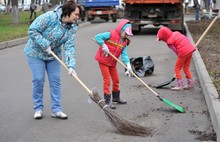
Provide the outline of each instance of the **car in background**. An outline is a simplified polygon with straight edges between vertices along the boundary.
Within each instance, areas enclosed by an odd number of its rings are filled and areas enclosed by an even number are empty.
[[[24,4],[23,10],[25,11],[29,11],[30,9],[30,4]]]
[[[5,12],[5,5],[1,4],[0,5],[0,12]]]

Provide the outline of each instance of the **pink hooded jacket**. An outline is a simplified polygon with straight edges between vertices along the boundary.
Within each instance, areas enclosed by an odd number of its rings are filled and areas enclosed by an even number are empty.
[[[169,28],[165,27],[163,27],[159,29],[157,36],[160,40],[165,41],[169,48],[170,48],[176,53],[179,58],[180,56],[180,58],[185,56],[190,53],[195,51],[196,49],[191,43],[189,39],[185,36],[179,32],[172,32]]]

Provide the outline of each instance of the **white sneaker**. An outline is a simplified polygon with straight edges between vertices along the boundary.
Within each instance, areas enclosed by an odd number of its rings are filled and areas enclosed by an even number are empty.
[[[52,115],[51,116],[55,118],[63,119],[67,119],[69,117],[61,111],[60,112],[56,112],[52,113]]]
[[[34,115],[34,119],[41,119],[43,115],[43,114],[42,110],[37,110],[39,111],[36,111]]]
[[[181,87],[175,86],[177,87],[172,87],[171,90],[176,91],[183,91],[183,87]]]

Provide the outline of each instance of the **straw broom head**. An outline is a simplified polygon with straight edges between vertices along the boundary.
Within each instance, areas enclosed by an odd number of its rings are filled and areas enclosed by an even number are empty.
[[[142,136],[149,136],[153,134],[154,133],[154,129],[152,128],[144,127],[140,125],[134,123],[124,119],[121,117],[110,108],[106,105],[105,100],[104,102],[98,94],[98,93],[96,89],[92,89],[92,91],[93,95],[90,95],[91,99],[96,103],[98,104],[100,108],[102,108],[105,113],[106,116],[113,126],[114,127],[116,128],[118,132],[125,135]]]

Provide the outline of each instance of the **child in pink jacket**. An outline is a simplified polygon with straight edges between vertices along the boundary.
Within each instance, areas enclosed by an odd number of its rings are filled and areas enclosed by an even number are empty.
[[[176,52],[177,58],[175,65],[175,73],[177,80],[177,85],[174,87],[170,89],[174,90],[178,90],[177,91],[185,89],[189,89],[193,87],[194,87],[195,82],[190,71],[190,65],[193,53],[196,49],[191,43],[189,39],[185,36],[179,32],[172,32],[169,28],[165,27],[163,27],[159,29],[157,35],[157,39],[158,41],[161,40],[165,42],[166,42],[167,46],[174,51],[175,54]],[[184,70],[185,76],[187,80],[187,84],[185,87],[184,84],[181,72],[182,68]]]

